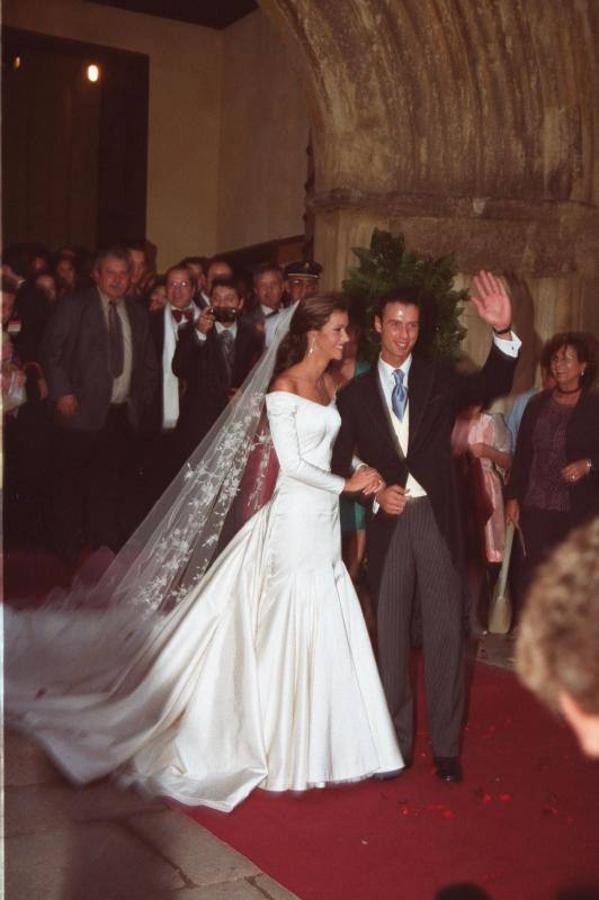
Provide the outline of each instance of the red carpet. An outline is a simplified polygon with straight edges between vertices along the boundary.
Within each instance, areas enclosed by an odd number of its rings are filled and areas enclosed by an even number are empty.
[[[470,716],[464,747],[465,782],[459,786],[442,785],[432,776],[424,734],[420,735],[414,767],[400,778],[389,782],[367,782],[294,796],[267,794],[258,790],[229,817],[204,809],[181,809],[305,900],[432,900],[440,887],[464,882],[476,885],[486,894],[454,893],[456,900],[487,896],[495,900],[599,900],[599,766],[583,759],[569,730],[554,720],[507,672],[476,665],[472,690]],[[5,557],[5,596],[41,599],[53,585],[68,583],[69,571],[48,554],[10,553]],[[421,697],[420,722],[424,722]]]
[[[465,782],[459,786],[442,785],[432,775],[423,735],[414,767],[399,779],[387,782],[368,782],[298,795],[276,795],[258,791],[229,816],[200,808],[183,811],[238,850],[303,900],[314,898],[337,900],[388,898],[431,900],[442,886],[465,882],[476,885],[494,900],[588,900],[599,897],[599,767],[582,758],[571,734],[535,703],[508,672],[476,665],[464,751]],[[468,894],[461,891],[453,896],[466,900]]]

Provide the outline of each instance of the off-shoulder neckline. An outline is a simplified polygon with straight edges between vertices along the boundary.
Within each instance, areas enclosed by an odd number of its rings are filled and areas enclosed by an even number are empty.
[[[321,403],[317,401],[314,401],[301,395],[294,393],[290,391],[280,390],[273,390],[268,393],[267,396],[271,396],[277,394],[284,395],[296,398],[317,406],[327,409],[334,403],[335,399],[335,394],[331,399],[328,404]]]

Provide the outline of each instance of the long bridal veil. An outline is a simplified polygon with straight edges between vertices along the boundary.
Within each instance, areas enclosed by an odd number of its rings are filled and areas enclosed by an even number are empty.
[[[181,616],[180,608],[207,571],[212,561],[244,522],[265,503],[274,478],[272,446],[264,413],[265,397],[273,372],[277,353],[295,310],[295,306],[282,311],[275,338],[244,384],[139,527],[96,582],[77,576],[69,590],[54,590],[42,608],[14,611],[5,607],[5,653],[8,714],[11,710],[11,699],[17,700],[15,711],[33,697],[63,692],[76,680],[80,692],[82,675],[90,692],[113,688],[119,664],[137,655],[156,628],[168,630],[169,620]]]

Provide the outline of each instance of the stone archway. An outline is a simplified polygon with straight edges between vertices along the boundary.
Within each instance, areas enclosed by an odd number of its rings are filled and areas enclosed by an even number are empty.
[[[484,4],[464,0],[260,0],[264,9],[278,24],[303,78],[311,112],[316,161],[315,233],[317,257],[325,264],[329,285],[338,284],[351,256],[350,247],[367,242],[374,225],[403,231],[414,248],[437,255],[454,250],[465,277],[484,265],[513,276],[514,287],[534,305],[533,329],[541,339],[562,327],[599,329],[595,297],[599,283],[599,162],[595,150],[599,136],[599,113],[596,104],[599,82],[599,6],[591,0],[499,0]]]

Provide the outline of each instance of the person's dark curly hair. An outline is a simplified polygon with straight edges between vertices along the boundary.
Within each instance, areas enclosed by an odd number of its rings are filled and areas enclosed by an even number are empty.
[[[556,333],[543,347],[541,358],[541,366],[545,371],[550,372],[552,359],[562,348],[571,347],[575,350],[579,362],[586,364],[584,372],[581,377],[581,387],[583,391],[593,384],[597,372],[596,349],[596,341],[591,335],[583,332],[571,332]]]
[[[289,332],[281,343],[277,355],[273,378],[302,360],[308,349],[307,335],[309,331],[320,330],[328,321],[335,311],[347,312],[347,302],[341,294],[329,293],[306,298],[300,302],[291,320]]]

